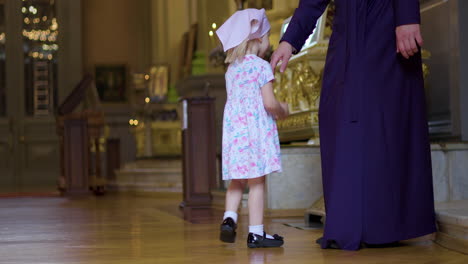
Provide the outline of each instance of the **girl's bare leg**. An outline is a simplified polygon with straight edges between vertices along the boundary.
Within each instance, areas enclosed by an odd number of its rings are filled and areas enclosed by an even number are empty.
[[[223,222],[220,228],[220,240],[227,243],[234,243],[235,241],[238,216],[237,211],[242,198],[244,187],[245,189],[246,180],[232,180],[227,191],[226,196],[226,210],[223,217]]]
[[[249,197],[248,201],[249,213],[249,225],[252,226],[263,225],[264,203],[264,196],[265,176],[248,180],[249,188]]]
[[[225,207],[226,211],[231,212],[237,212],[239,206],[242,199],[243,192],[245,188],[246,182],[246,180],[231,180],[231,181],[226,194],[226,200]]]

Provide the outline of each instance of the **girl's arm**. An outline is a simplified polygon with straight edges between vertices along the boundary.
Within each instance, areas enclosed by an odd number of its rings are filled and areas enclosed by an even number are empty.
[[[261,89],[261,90],[264,106],[267,112],[268,112],[276,118],[274,119],[281,119],[286,118],[289,114],[288,109],[287,111],[287,106],[284,102],[283,104],[277,101],[274,94],[273,90],[273,86],[271,82],[268,82],[268,83],[264,85]]]

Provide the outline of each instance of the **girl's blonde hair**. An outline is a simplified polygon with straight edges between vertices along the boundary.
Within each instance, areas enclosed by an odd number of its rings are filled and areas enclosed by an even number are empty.
[[[226,56],[225,63],[233,63],[236,61],[242,62],[243,58],[244,58],[248,51],[254,50],[258,50],[259,41],[257,39],[249,40],[247,39],[237,46],[228,50]]]

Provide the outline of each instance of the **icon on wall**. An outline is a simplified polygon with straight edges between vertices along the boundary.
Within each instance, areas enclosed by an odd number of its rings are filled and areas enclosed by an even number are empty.
[[[168,92],[169,74],[169,67],[166,65],[158,65],[150,68],[148,92],[152,102],[153,101],[160,102],[166,100]]]
[[[96,86],[98,91],[99,96],[102,102],[125,102],[127,98],[126,97],[126,65],[98,65],[95,69]]]

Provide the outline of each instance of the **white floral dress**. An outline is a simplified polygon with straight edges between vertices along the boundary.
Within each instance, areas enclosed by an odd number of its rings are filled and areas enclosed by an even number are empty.
[[[227,100],[224,111],[222,150],[222,172],[224,180],[257,178],[275,172],[281,172],[281,167],[280,150],[279,141],[276,123],[272,116],[265,110],[261,93],[261,87],[275,79],[270,64],[266,61],[254,55],[246,55],[241,63],[234,63],[230,65],[226,73],[226,78]]]

